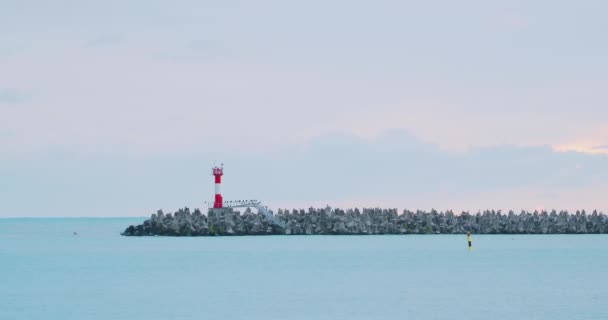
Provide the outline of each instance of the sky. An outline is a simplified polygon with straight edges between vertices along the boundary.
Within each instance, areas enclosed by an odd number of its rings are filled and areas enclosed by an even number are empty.
[[[223,192],[225,200],[258,199],[271,208],[306,208],[310,206],[371,207],[452,210],[608,209],[608,42],[603,41],[608,26],[606,1],[349,1],[113,1],[60,1],[0,0],[0,217],[101,216],[145,216],[160,208],[171,212],[180,207],[200,208],[213,199],[212,165],[225,164]]]

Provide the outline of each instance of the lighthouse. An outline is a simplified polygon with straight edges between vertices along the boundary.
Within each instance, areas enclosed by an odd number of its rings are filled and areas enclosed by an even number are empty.
[[[212,168],[212,172],[215,178],[215,199],[213,208],[223,208],[223,198],[221,194],[221,179],[223,175],[223,165],[219,167],[216,167],[218,166]]]

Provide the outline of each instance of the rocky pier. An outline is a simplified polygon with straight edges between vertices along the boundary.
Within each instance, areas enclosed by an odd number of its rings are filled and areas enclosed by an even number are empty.
[[[439,212],[433,210],[429,212],[421,211],[412,212],[405,209],[400,215],[396,209],[333,209],[328,207],[323,209],[311,208],[307,210],[279,210],[275,217],[284,223],[284,229],[263,215],[247,209],[242,213],[231,208],[211,209],[204,215],[198,208],[192,212],[187,207],[174,213],[163,213],[161,209],[140,225],[127,227],[121,234],[127,236],[208,236],[251,235],[367,235],[390,234],[461,234],[469,231],[475,234],[603,234],[608,233],[608,216],[596,211],[589,214],[583,210],[572,213],[565,211],[540,211],[515,213],[511,211],[507,213],[491,210],[475,213],[463,212],[456,214],[451,211]]]

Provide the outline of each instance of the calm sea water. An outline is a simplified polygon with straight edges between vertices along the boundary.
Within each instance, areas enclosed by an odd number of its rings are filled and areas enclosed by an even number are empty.
[[[410,236],[284,236],[179,238],[149,237],[143,238],[121,237],[118,233],[130,224],[140,223],[144,219],[0,219],[0,319],[429,319],[608,319],[608,235],[508,236],[473,235],[474,251],[466,249],[466,235]]]

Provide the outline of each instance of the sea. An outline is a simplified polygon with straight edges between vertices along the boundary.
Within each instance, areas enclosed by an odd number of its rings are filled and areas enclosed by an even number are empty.
[[[466,235],[296,236],[172,237],[126,237],[119,235],[128,225],[142,223],[144,218],[22,218],[16,219],[0,219],[0,319],[113,319],[392,319],[608,319],[608,235],[473,235],[473,248],[469,251]]]

